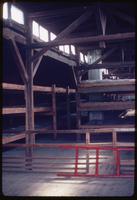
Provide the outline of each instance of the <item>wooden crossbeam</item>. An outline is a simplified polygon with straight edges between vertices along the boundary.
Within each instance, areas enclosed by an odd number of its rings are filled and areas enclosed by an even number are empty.
[[[22,85],[7,83],[2,83],[2,87],[3,89],[12,90],[23,90],[26,88],[24,87],[26,86]],[[51,93],[52,91],[52,87],[46,86],[41,86],[33,85],[33,91],[36,92],[45,92],[49,93],[47,92]],[[56,87],[55,90],[56,93],[66,93],[66,88],[58,87]],[[69,89],[70,94],[71,93],[75,93],[75,89]]]
[[[130,32],[126,33],[119,33],[107,35],[102,35],[87,37],[68,38],[64,38],[63,40],[63,38],[57,41],[54,40],[49,42],[39,42],[35,44],[31,44],[30,48],[41,48],[45,47],[47,48],[60,45],[65,45],[76,44],[80,43],[78,44],[93,42],[107,41],[122,40],[126,40],[135,39],[135,32]]]
[[[15,114],[26,113],[26,108],[24,107],[13,107],[9,108],[4,108],[2,109],[2,113],[3,115],[10,114]],[[34,112],[50,112],[51,110],[51,108],[49,107],[37,107],[39,108],[34,108]]]
[[[13,48],[12,51],[13,51],[14,48],[14,52],[16,53],[13,53],[15,59],[19,70],[21,76],[24,83],[26,83],[28,80],[28,75],[23,62],[22,58],[16,43],[14,39],[11,39],[11,43]]]
[[[112,9],[111,12],[111,13],[116,16],[120,17],[120,18],[134,26],[135,24],[135,19],[132,17],[124,13],[117,10],[113,11]]]
[[[99,102],[95,103],[97,102],[94,102],[90,103],[81,103],[79,104],[79,108],[77,108],[81,111],[93,111],[91,110],[95,111],[96,109],[96,111],[101,110],[101,111],[112,110],[121,110],[130,109],[134,109],[135,107],[135,102]]]
[[[43,56],[46,56],[44,57],[48,56],[52,58],[54,58],[54,59],[67,64],[69,66],[75,66],[76,64],[77,63],[73,60],[72,59],[69,55],[69,57],[63,55],[62,52],[56,50],[56,51],[52,49],[50,50],[48,50],[46,54],[45,52]],[[26,45],[26,38],[23,36],[12,30],[8,28],[3,28],[3,34],[4,38],[8,39],[7,40],[11,39],[15,39],[15,41],[20,43],[24,45]],[[38,60],[39,59],[36,59],[36,63]],[[36,51],[38,52],[39,50],[37,49]]]
[[[134,61],[130,61],[128,62],[106,62],[99,64],[92,64],[94,65],[90,64],[92,65],[87,64],[83,64],[83,65],[78,68],[80,69],[84,69],[82,70],[87,69],[85,70],[97,69],[108,68],[106,69],[119,68],[124,68],[133,67],[135,66],[135,62]]]
[[[97,25],[98,33],[101,34],[105,35],[106,31],[106,21],[107,23],[106,15],[104,15],[103,11],[102,11],[100,3],[97,3],[96,10],[97,11],[95,15],[96,15],[96,21]],[[99,47],[100,46],[104,48],[106,47],[105,43],[106,42],[102,41],[99,43]]]
[[[93,14],[91,10],[89,10],[87,11],[73,22],[60,33],[59,33],[57,37],[54,41],[55,42],[57,42],[68,35],[73,31],[81,24],[85,21]],[[46,46],[48,47],[44,48],[35,55],[32,57],[31,61],[33,62],[47,51],[51,46]]]
[[[33,73],[33,80],[39,67],[43,57],[43,54],[42,57],[41,55],[39,59],[38,57],[38,60],[34,66]]]
[[[73,7],[71,8],[58,9],[54,10],[49,10],[31,13],[29,15],[30,18],[35,18],[50,17],[54,17],[59,16],[57,17],[61,16],[59,17],[63,16],[67,16],[69,12],[70,14],[70,11],[72,15],[73,14],[80,12],[83,12],[85,9],[85,7]]]

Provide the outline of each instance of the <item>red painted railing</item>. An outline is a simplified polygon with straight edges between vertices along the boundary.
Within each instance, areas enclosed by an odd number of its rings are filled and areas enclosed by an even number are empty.
[[[26,149],[29,145],[35,149],[43,148],[46,150],[41,154],[37,155],[34,151],[31,157],[27,157],[24,150],[24,154],[19,155],[17,150],[17,155],[13,154],[14,155],[3,155],[3,161],[2,165],[4,170],[27,170],[44,172],[51,173],[55,173],[59,176],[83,176],[88,177],[86,176],[97,177],[134,177],[134,147],[123,147],[101,146],[80,145],[56,144],[36,144],[32,145],[20,144],[8,144],[4,146],[6,146]],[[128,171],[130,168],[130,174],[127,170],[123,173],[122,167],[126,167],[126,170],[128,165]],[[122,154],[123,150],[126,154],[128,152],[124,158]],[[133,153],[131,158],[131,153],[129,156],[129,152]],[[63,156],[63,150],[66,150]],[[60,150],[58,155],[57,150]],[[104,168],[102,168],[105,167],[105,171]],[[52,156],[51,154],[52,151]]]
[[[69,172],[63,173],[65,172],[56,174],[59,176],[85,176],[102,177],[134,177],[134,171],[133,169],[133,173],[121,174],[120,170],[121,162],[120,152],[123,151],[133,151],[134,153],[134,148],[130,147],[131,148],[127,147],[122,148],[116,147],[100,147],[96,146],[92,147],[88,146],[77,146],[73,147],[68,145],[67,146],[63,148],[71,149],[74,148],[75,150],[75,169],[74,173],[67,173]],[[96,152],[95,163],[91,163],[94,164],[95,164],[95,173],[93,174],[82,173],[78,172],[79,170],[79,169],[78,165],[80,164],[79,161],[79,150],[82,150],[80,149],[87,150],[95,150]],[[115,158],[115,163],[110,162],[106,162],[102,163],[103,165],[106,164],[111,164],[115,165],[116,169],[116,173],[109,175],[111,174],[99,174],[99,163],[100,165],[99,158],[99,154],[101,150],[106,150],[104,151],[112,150],[113,154]],[[130,164],[130,160],[128,160],[129,162],[129,166]],[[134,170],[134,165],[132,165],[133,167]]]

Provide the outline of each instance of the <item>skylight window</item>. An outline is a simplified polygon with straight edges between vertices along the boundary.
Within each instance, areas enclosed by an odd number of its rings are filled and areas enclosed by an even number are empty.
[[[75,49],[75,48],[72,44],[71,47],[71,51],[74,56],[76,54]]]
[[[60,45],[59,48],[60,51],[64,51],[64,46],[62,45]]]
[[[48,35],[48,30],[47,30],[41,26],[40,27],[40,39],[46,42],[50,41],[49,40]]]
[[[50,32],[50,39],[51,41],[55,39],[57,37],[54,33]]]
[[[39,24],[37,22],[33,21],[32,26],[32,31],[33,35],[37,36],[38,38],[39,36]]]
[[[22,11],[16,7],[12,5],[11,8],[11,19],[19,23],[20,24],[24,24],[24,15]]]
[[[4,19],[8,19],[8,5],[9,4],[5,3],[3,5],[3,17]]]
[[[64,47],[65,53],[69,54],[70,53],[69,46],[70,45],[65,45]]]
[[[83,62],[84,62],[84,56],[80,51],[80,61]]]

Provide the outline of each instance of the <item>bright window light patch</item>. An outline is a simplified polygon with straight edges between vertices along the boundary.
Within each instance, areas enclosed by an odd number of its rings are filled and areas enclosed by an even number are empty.
[[[73,55],[77,54],[75,52],[75,48],[72,44],[71,47],[71,51]]]
[[[9,4],[5,3],[3,5],[3,17],[4,19],[8,19],[8,5]]]
[[[80,51],[80,61],[83,62],[84,62],[84,56]]]
[[[60,45],[62,46],[59,46],[59,50],[62,51],[64,51],[64,46]]]
[[[50,39],[51,41],[55,39],[57,37],[54,33],[50,32]]]
[[[48,35],[48,30],[47,30],[41,26],[40,27],[40,39],[46,42],[50,41],[49,40]]]
[[[24,15],[22,11],[14,6],[11,6],[11,19],[19,23],[20,24],[24,24]]]
[[[65,53],[69,54],[70,53],[69,46],[70,45],[65,45],[64,48],[65,49]]]
[[[38,38],[39,36],[39,24],[37,22],[33,21],[32,26],[32,31],[33,35],[37,36]]]
[[[85,57],[85,62],[88,63],[88,59],[87,55],[83,56]]]

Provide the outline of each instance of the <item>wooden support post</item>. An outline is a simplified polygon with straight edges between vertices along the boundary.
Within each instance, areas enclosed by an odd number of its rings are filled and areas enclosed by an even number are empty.
[[[26,129],[28,132],[26,134],[26,144],[35,144],[35,134],[28,131],[35,129],[34,128],[34,104],[33,87],[33,63],[29,61],[33,55],[34,51],[29,48],[26,48],[26,68],[28,75],[28,81],[25,85],[25,90],[26,108]],[[32,21],[27,18],[26,19],[26,37],[27,45],[29,46],[32,42]],[[26,155],[29,160],[27,163],[29,168],[27,169],[32,169],[31,164],[32,164],[32,160],[33,146],[31,146],[26,148]]]
[[[89,173],[89,162],[90,154],[88,149],[87,148],[86,157],[86,173]],[[86,144],[87,146],[90,142],[90,133],[88,132],[86,132]]]
[[[70,98],[69,85],[66,90],[67,102],[67,128],[70,129],[71,127],[71,119],[70,116],[71,118],[70,113]]]
[[[77,128],[80,129],[81,122],[80,115],[79,107],[80,101],[80,93],[79,95],[78,91],[76,91],[76,102],[77,116],[77,120],[76,118],[77,122]],[[77,137],[77,142],[81,141],[80,140],[80,135],[78,132]]]
[[[56,87],[54,84],[52,87],[52,102],[53,116],[53,129],[56,131],[57,127],[57,121],[56,116],[57,118],[56,111],[56,95],[55,90],[56,92]],[[56,139],[57,135],[57,134],[58,133],[54,132],[54,139]]]
[[[112,140],[113,146],[114,147],[115,147],[117,143],[117,133],[113,128],[112,137],[113,142]]]

